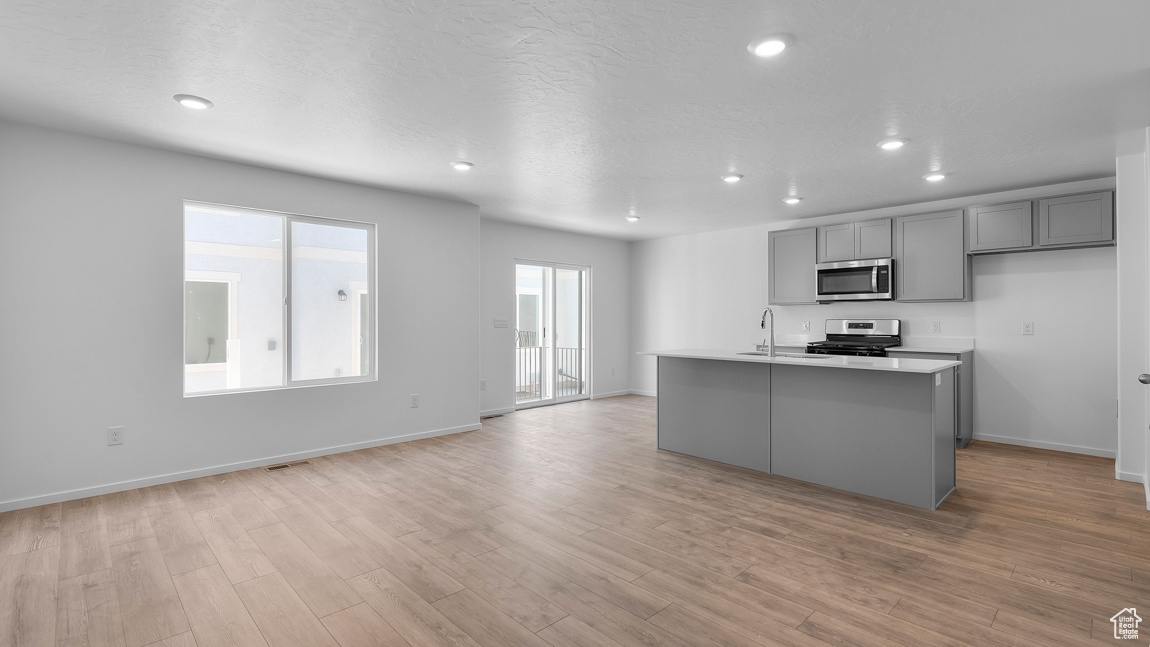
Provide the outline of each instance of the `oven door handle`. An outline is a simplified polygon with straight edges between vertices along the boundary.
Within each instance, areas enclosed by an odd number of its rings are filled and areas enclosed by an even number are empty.
[[[872,267],[871,288],[871,294],[878,294],[878,280],[879,266]]]

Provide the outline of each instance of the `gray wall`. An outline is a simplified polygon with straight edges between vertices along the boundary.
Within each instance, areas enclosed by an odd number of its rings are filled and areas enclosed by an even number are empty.
[[[628,242],[524,226],[483,219],[481,223],[482,253],[482,305],[480,319],[483,370],[479,377],[487,380],[487,390],[482,393],[482,413],[486,415],[512,410],[514,405],[515,258],[591,266],[592,311],[591,334],[592,396],[599,397],[630,392],[630,250]],[[495,318],[507,319],[509,328],[493,328]]]
[[[0,338],[5,340],[0,376],[0,510],[268,462],[280,456],[305,455],[476,427],[478,413],[510,410],[513,405],[514,258],[546,260],[593,266],[593,392],[598,395],[654,390],[653,358],[635,357],[631,351],[692,346],[748,347],[763,337],[756,323],[766,302],[765,226],[634,243],[478,219],[476,206],[370,188],[19,125],[0,121]],[[379,382],[183,399],[183,312],[182,203],[185,199],[374,222],[378,225]],[[802,321],[855,316],[902,317],[912,335],[927,334],[930,321],[942,321],[943,335],[977,338],[976,432],[1006,440],[1104,454],[1115,451],[1116,332],[1105,324],[1116,310],[1115,250],[1106,248],[976,258],[974,303],[811,306],[778,308],[780,333],[797,333]],[[126,425],[126,445],[106,447],[106,426]],[[1037,321],[1037,335],[1026,340],[1016,333],[1021,319]],[[1074,344],[1082,330],[1094,330],[1089,345]],[[408,407],[412,393],[421,393],[421,408]],[[493,328],[494,318],[509,319],[508,329]],[[480,395],[476,379],[486,378],[489,388]]]
[[[0,377],[0,510],[239,467],[287,455],[307,454],[477,427],[479,396],[475,378],[481,370],[475,314],[479,312],[479,216],[473,205],[364,187],[14,124],[0,121],[0,339],[4,340]],[[191,398],[183,398],[183,203],[185,199],[372,222],[379,228],[379,382]],[[106,447],[106,427],[125,425],[126,444]],[[412,393],[422,395],[419,409],[407,406]]]

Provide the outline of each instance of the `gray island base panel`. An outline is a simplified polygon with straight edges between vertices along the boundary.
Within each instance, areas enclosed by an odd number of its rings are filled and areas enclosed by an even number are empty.
[[[824,365],[807,365],[775,361],[730,361],[726,359],[704,359],[658,354],[658,448],[927,509],[936,509],[955,488],[955,440],[954,362],[935,362],[933,366],[915,364],[911,372],[888,368],[877,370],[840,370]]]
[[[771,420],[771,366],[767,364],[702,360],[660,357],[658,361],[658,448],[764,472],[771,473],[771,438],[769,427]]]
[[[955,441],[954,368],[948,368],[934,374],[880,373],[863,376],[850,371],[826,371],[810,367],[774,365],[772,369],[771,409],[771,473],[924,508],[935,509],[955,488]]]

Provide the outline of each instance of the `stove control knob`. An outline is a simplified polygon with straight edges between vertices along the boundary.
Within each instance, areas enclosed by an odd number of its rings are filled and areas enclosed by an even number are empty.
[[[1143,384],[1150,384],[1150,374],[1141,374],[1138,378],[1139,382]]]

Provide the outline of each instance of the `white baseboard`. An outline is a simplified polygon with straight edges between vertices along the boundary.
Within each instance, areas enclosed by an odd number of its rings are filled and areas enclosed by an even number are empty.
[[[501,408],[486,410],[480,412],[480,418],[484,418],[499,415],[504,415],[515,411],[514,407],[507,408]]]
[[[652,397],[657,397],[657,392],[653,391],[632,390],[630,393],[637,395]]]
[[[1150,479],[1144,479],[1145,498],[1147,510],[1150,510]]]
[[[231,472],[280,463],[398,443],[477,430],[482,427],[479,423],[460,426],[324,448],[184,471],[31,497],[0,502],[0,512],[15,510],[116,492]]]
[[[635,392],[631,390],[620,390],[620,391],[601,393],[592,394],[592,399],[599,399],[634,394]]]
[[[1026,439],[983,434],[975,432],[972,439],[977,440],[1045,449],[1110,458],[1115,458],[1115,451],[1108,450]]]

